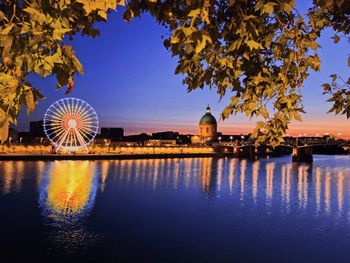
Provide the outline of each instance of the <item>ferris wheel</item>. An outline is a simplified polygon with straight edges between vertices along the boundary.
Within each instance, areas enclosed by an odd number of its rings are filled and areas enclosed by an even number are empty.
[[[74,98],[63,98],[53,103],[47,110],[44,116],[43,125],[45,133],[48,138],[56,148],[56,151],[63,149],[70,151],[76,151],[82,148],[87,149],[87,145],[94,139],[98,131],[98,118],[96,113],[92,107],[86,102],[80,99]]]

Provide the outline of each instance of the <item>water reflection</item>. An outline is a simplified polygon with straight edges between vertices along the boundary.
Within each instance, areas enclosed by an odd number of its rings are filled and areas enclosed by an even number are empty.
[[[24,173],[24,163],[23,161],[17,162],[11,161],[7,161],[9,162],[4,162],[1,168],[2,180],[2,192],[3,194],[7,194],[13,192],[18,192],[21,190]]]
[[[272,163],[266,163],[266,191],[267,205],[271,206],[271,202],[273,195],[273,182],[275,166],[275,163],[271,162]]]
[[[277,206],[282,213],[290,213],[292,209],[307,210],[316,216],[322,213],[329,216],[333,213],[338,215],[347,215],[349,204],[350,166],[344,161],[331,166],[326,162],[316,160],[313,166],[306,164],[299,165],[290,163],[289,159],[263,159],[255,161],[225,158],[219,159],[209,158],[183,159],[123,160],[94,162],[84,161],[26,162],[18,162],[12,161],[0,162],[0,193],[4,195],[21,192],[23,185],[27,178],[26,174],[35,174],[39,195],[38,199],[42,214],[50,222],[74,225],[88,217],[92,210],[96,201],[96,195],[105,193],[107,187],[113,187],[114,191],[118,189],[148,189],[153,192],[169,190],[185,191],[191,193],[198,193],[206,199],[229,196],[243,204],[253,202],[255,206],[264,205],[267,212]]]
[[[344,197],[343,199],[344,182],[344,173],[343,169],[339,169],[337,172],[337,194],[338,208],[339,212],[341,212],[343,208],[343,203]]]
[[[277,158],[254,160],[245,160],[226,158],[202,158],[104,161],[0,162],[0,210],[4,211],[0,217],[2,239],[0,247],[11,247],[15,251],[23,249],[19,244],[28,244],[31,240],[38,247],[22,246],[28,251],[33,249],[33,254],[50,253],[61,256],[62,251],[72,258],[78,254],[92,256],[91,261],[97,261],[106,254],[106,258],[135,258],[134,262],[141,262],[145,258],[156,255],[151,262],[176,260],[190,262],[204,251],[216,250],[224,262],[258,262],[258,258],[246,258],[250,247],[255,247],[265,262],[275,262],[279,252],[292,257],[289,261],[282,256],[280,261],[288,262],[299,262],[308,257],[315,258],[315,262],[346,262],[350,225],[350,157],[316,156],[313,165],[291,163],[289,158]],[[190,249],[194,258],[177,258],[178,254],[185,255]],[[218,262],[219,258],[214,255],[206,262]],[[237,248],[232,254],[232,247]],[[232,260],[232,255],[239,255]],[[174,250],[174,242],[178,243]]]
[[[20,193],[27,174],[35,172],[37,184],[39,191],[39,203],[45,217],[58,221],[71,222],[87,216],[91,211],[94,205],[98,189],[103,193],[108,185],[109,178],[113,179],[119,188],[137,187],[139,189],[149,189],[153,191],[168,189],[192,191],[199,190],[207,198],[215,198],[219,193],[222,197],[225,193],[234,196],[238,196],[241,202],[248,202],[252,199],[256,204],[263,201],[268,208],[278,204],[285,212],[294,207],[300,209],[315,208],[315,214],[322,212],[329,214],[336,212],[341,214],[346,212],[348,205],[350,175],[348,166],[344,163],[336,166],[330,166],[323,162],[314,162],[314,167],[306,164],[298,165],[287,162],[280,162],[279,159],[254,161],[233,159],[194,158],[192,159],[171,159],[133,160],[93,162],[86,161],[76,162],[71,161],[53,162],[18,162],[12,161],[0,162],[0,194]]]
[[[68,254],[73,252],[78,249],[87,248],[96,242],[101,236],[88,230],[85,226],[84,221],[92,210],[94,205],[98,186],[98,177],[96,174],[96,163],[87,161],[56,161],[48,164],[48,168],[43,174],[39,188],[39,205],[42,210],[42,214],[46,223],[52,228],[49,234],[49,245],[56,249],[64,249]],[[103,190],[107,175],[108,167],[107,163],[101,163],[101,190]]]
[[[289,211],[290,206],[290,202],[291,182],[291,176],[292,164],[283,164],[281,167],[281,193],[282,201],[285,205],[286,210]]]
[[[92,209],[96,195],[97,185],[97,179],[95,172],[96,167],[95,162],[87,162],[89,161],[79,162],[69,161],[61,162],[55,161],[57,162],[50,163],[48,171],[41,183],[40,190],[40,205],[43,209],[46,216],[60,220],[68,221],[77,219],[81,215],[88,213]]]

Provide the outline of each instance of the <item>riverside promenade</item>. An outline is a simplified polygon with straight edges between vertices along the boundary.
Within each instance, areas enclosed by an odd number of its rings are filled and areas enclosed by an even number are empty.
[[[176,158],[204,157],[227,156],[233,156],[233,151],[232,147],[220,147],[198,146],[157,146],[153,147],[149,146],[111,147],[113,146],[96,146],[88,148],[88,152],[76,153],[55,153],[50,145],[46,146],[42,145],[14,145],[10,146],[3,146],[0,150],[0,160],[104,160],[127,159]]]
[[[233,156],[232,154],[226,153],[184,153],[152,154],[109,154],[103,153],[101,154],[0,154],[0,161],[2,160],[35,161],[43,161],[66,160],[112,160],[135,159],[149,159],[172,158],[183,158],[216,157]]]

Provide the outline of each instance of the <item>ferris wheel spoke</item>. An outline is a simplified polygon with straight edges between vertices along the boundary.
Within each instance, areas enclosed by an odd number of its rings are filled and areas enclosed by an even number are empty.
[[[73,103],[69,103],[69,98],[68,100],[67,107],[71,115],[72,114],[73,115],[72,107],[71,104]]]
[[[59,124],[55,125],[49,125],[44,127],[48,130],[54,130],[63,129],[65,128],[61,126],[63,125],[57,125]]]
[[[47,129],[47,130],[46,134],[50,137],[55,134],[61,133],[59,132],[66,130],[62,128],[58,128],[60,129]]]
[[[98,132],[98,118],[95,111],[89,104],[82,100],[74,98],[64,98],[57,101],[49,107],[44,116],[44,121],[43,125],[45,133],[49,139],[56,148],[57,151],[62,148],[70,150],[76,150],[83,147],[83,148],[87,149],[87,145],[91,142]]]
[[[56,107],[56,105],[51,105],[48,111],[46,112],[49,114],[53,114],[57,116],[63,117],[65,113],[59,108]]]
[[[51,121],[46,121],[44,124],[44,126],[51,126],[58,125],[62,126],[62,121],[60,120],[49,120]]]
[[[72,131],[71,134],[70,142],[71,146],[76,147],[78,147],[78,143],[77,145],[75,137],[76,135],[74,131]]]
[[[45,117],[47,119],[49,118],[50,119],[49,122],[60,122],[62,121],[64,117],[60,115],[52,115],[52,113],[49,114],[48,112]],[[46,123],[48,122],[47,120]]]
[[[98,119],[96,118],[97,119],[93,119],[89,118],[91,119],[82,120],[83,125],[81,126],[98,126]]]
[[[95,111],[94,111],[90,105],[86,103],[80,112],[81,115],[82,113],[82,117],[84,117],[88,115],[92,115],[90,114],[96,115]]]
[[[71,115],[71,113],[68,107],[65,102],[65,100],[62,100],[63,107],[68,115]]]
[[[88,143],[89,143],[93,140],[94,136],[90,133],[83,133],[85,138],[87,142]]]
[[[67,131],[64,129],[60,131],[61,132],[56,133],[56,135],[50,139],[52,140],[50,141],[54,141],[57,137],[59,141],[60,136],[65,132]],[[51,133],[52,136],[54,133]]]
[[[47,116],[55,120],[62,120],[63,117],[59,115],[52,115],[47,113],[46,116],[47,118]],[[54,120],[49,120],[52,121]]]
[[[60,126],[49,126],[51,127],[47,127],[46,130],[49,131],[53,131],[58,132],[65,129],[64,127]]]
[[[65,101],[66,100],[61,100],[61,109],[65,112],[65,116],[69,116],[70,114],[70,113],[66,106]]]
[[[52,126],[57,125],[62,126],[62,121],[64,120],[50,120],[50,121],[43,124],[46,126]]]
[[[80,118],[83,119],[89,118],[90,113],[88,112],[90,111],[83,111],[79,113]]]
[[[47,111],[47,115],[48,113],[52,114],[51,113],[56,115],[60,115],[63,116],[63,112],[58,108],[57,109],[56,105],[52,104]]]
[[[86,143],[80,132],[75,128],[76,133],[75,131],[75,133],[78,139],[78,140],[82,146],[86,147],[87,149],[86,144]]]
[[[74,133],[74,139],[75,145],[78,145],[77,141],[78,137],[77,139],[77,135],[78,134]],[[79,140],[78,139],[78,141],[79,141]]]
[[[60,138],[58,141],[57,151],[58,150],[63,146],[61,145],[65,142],[68,132],[69,134],[69,130],[65,130],[64,134]]]
[[[84,122],[84,125],[82,127],[86,129],[93,129],[98,126],[95,124],[85,124]]]
[[[79,133],[89,141],[92,139],[90,138],[89,137],[90,132],[85,132],[84,130],[80,129],[78,129]]]
[[[77,116],[77,111],[80,101],[81,100],[77,100],[77,101],[78,102],[73,104],[73,110],[74,108],[73,112],[74,116]]]
[[[84,131],[86,133],[90,133],[94,132],[94,130],[90,128],[86,127],[79,127],[79,130]]]
[[[51,107],[53,107],[56,111],[57,112],[53,111],[51,111],[57,114],[62,117],[63,117],[67,114],[60,108],[62,107],[56,108],[56,105],[54,104],[53,103]],[[58,102],[57,104],[59,105]]]
[[[85,106],[83,102],[81,102],[81,103],[78,107],[77,114],[76,112],[77,116],[82,116],[80,115],[84,112]]]

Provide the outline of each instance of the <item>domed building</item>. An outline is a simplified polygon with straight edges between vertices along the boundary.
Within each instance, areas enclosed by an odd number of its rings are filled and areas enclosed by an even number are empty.
[[[199,135],[201,139],[202,142],[208,142],[216,139],[217,133],[217,122],[215,118],[211,113],[209,105],[208,104],[205,115],[200,119],[199,126]]]

